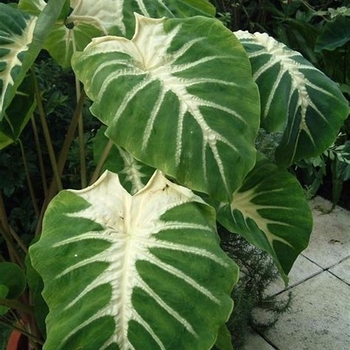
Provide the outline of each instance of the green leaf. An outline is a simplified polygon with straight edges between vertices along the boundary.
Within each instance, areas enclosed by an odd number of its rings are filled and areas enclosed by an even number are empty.
[[[350,17],[337,16],[333,22],[327,22],[322,33],[317,39],[315,50],[316,52],[320,52],[323,50],[327,50],[332,51],[339,47],[344,45],[350,41]]]
[[[0,285],[8,287],[8,292],[6,298],[10,299],[14,299],[21,295],[25,289],[26,283],[26,278],[24,273],[22,269],[16,264],[9,262],[0,262]]]
[[[0,284],[0,298],[6,298],[8,294],[9,288],[5,285]],[[0,304],[0,316],[3,315],[4,315],[8,312],[9,308],[10,307],[4,306]]]
[[[138,161],[128,152],[117,145],[113,145],[109,152],[101,171],[109,170],[118,174],[119,175],[119,179],[122,185],[129,193],[134,194],[143,188],[149,180],[154,172],[155,169],[144,164]],[[106,128],[102,125],[93,140],[94,159],[96,164],[98,164],[108,144],[109,139],[104,135]]]
[[[31,117],[36,107],[36,101],[34,97],[34,90],[31,77],[24,80],[18,90],[14,98],[9,106],[6,111],[6,116],[0,123],[0,150],[18,140],[24,128],[27,124]]]
[[[287,166],[299,159],[313,157],[319,155],[333,143],[341,126],[349,113],[348,103],[340,91],[338,86],[313,66],[297,52],[292,50],[265,34],[257,33],[253,34],[240,31],[235,33],[247,51],[253,70],[253,76],[259,87],[261,98],[262,111],[261,120],[262,127],[271,132],[283,131],[283,136],[275,155],[276,161],[281,165]]]
[[[188,189],[174,184],[157,171],[149,182],[143,189],[132,196],[121,186],[117,175],[106,171],[96,183],[86,189],[62,191],[50,204],[45,215],[42,234],[38,242],[29,248],[33,266],[43,278],[44,286],[43,295],[50,309],[47,319],[47,338],[44,350],[76,349],[80,347],[86,350],[109,349],[175,349],[202,350],[209,349],[215,343],[219,327],[226,322],[232,309],[231,290],[238,277],[237,267],[220,248],[215,228],[215,211]]]
[[[241,235],[252,244],[268,252],[275,261],[283,278],[287,281],[287,276],[296,258],[307,246],[312,228],[312,218],[311,211],[302,189],[295,177],[283,169],[279,168],[264,158],[261,158],[247,177],[242,187],[233,194],[232,204],[223,204],[218,211],[218,221],[230,231]]]
[[[96,38],[84,51],[73,56],[73,67],[79,79],[84,83],[86,93],[94,102],[90,111],[108,126],[106,134],[111,140],[128,151],[139,160],[161,170],[186,186],[209,194],[222,201],[228,201],[233,191],[239,187],[246,174],[254,166],[256,150],[253,146],[259,123],[259,98],[256,86],[252,80],[249,62],[243,49],[236,38],[219,21],[201,17],[185,19],[150,19],[137,15],[137,30],[132,40],[116,37]]]
[[[38,18],[30,15],[20,10],[4,4],[0,3],[0,121],[3,117],[6,109],[12,100],[19,86],[25,77],[26,73],[31,67],[42,48],[43,43],[60,13],[65,0],[50,0],[45,7]]]
[[[24,12],[7,5],[0,3],[0,121],[3,117],[4,111],[8,105],[13,94],[12,89],[14,85],[14,81],[19,77],[22,67],[24,55],[33,39],[33,34],[36,22],[36,18],[30,16]]]
[[[142,14],[148,17],[185,17],[202,14],[200,15],[214,16],[215,12],[214,8],[207,0],[176,0],[156,1],[152,0],[132,1],[128,0],[108,1],[99,2],[95,0],[76,0],[71,2],[73,12],[65,19],[60,19],[56,24],[49,36],[45,44],[45,49],[49,51],[51,56],[64,68],[70,67],[72,54],[77,51],[82,51],[93,38],[110,34],[131,37],[135,29],[135,23],[134,12]]]
[[[28,254],[25,259],[26,267],[26,272],[28,285],[31,293],[31,301],[34,312],[36,323],[39,329],[41,334],[46,338],[46,328],[45,319],[49,312],[48,307],[43,298],[42,293],[44,286],[43,281],[41,277],[33,267],[30,260],[30,256]]]
[[[225,323],[219,330],[217,341],[216,340],[215,347],[219,350],[234,350],[232,345],[232,341],[230,332],[227,327]]]
[[[71,67],[71,59],[74,52],[83,50],[90,42],[92,38],[102,36],[103,32],[92,24],[81,22],[75,25],[70,29],[61,23],[55,24],[45,43],[44,47],[56,61],[60,65],[64,68],[68,68]]]
[[[134,13],[140,14],[146,17],[160,18],[165,17],[186,17],[198,15],[215,16],[215,8],[206,0],[123,0],[98,2],[94,0],[74,0],[71,5],[73,10],[66,23],[88,22],[87,23],[93,24],[99,28],[106,34],[118,35],[131,38],[135,30],[135,20]]]
[[[42,11],[45,7],[46,6],[46,2],[43,0],[20,0],[18,4],[18,8],[34,16],[38,17]]]

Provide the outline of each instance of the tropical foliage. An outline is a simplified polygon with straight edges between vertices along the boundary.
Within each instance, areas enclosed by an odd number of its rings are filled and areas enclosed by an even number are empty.
[[[20,141],[21,133],[36,108],[38,109],[52,169],[53,178],[38,214],[36,242],[30,247],[26,262],[29,274],[30,300],[37,300],[33,306],[42,334],[32,334],[33,344],[43,342],[43,349],[210,349],[214,344],[221,349],[232,349],[225,325],[233,306],[230,294],[238,278],[238,267],[220,248],[216,227],[216,220],[233,234],[238,234],[271,256],[285,281],[295,259],[307,246],[312,226],[311,214],[301,186],[285,168],[303,157],[318,156],[333,143],[350,109],[338,86],[300,55],[267,35],[231,31],[215,18],[215,8],[206,0],[128,1],[122,0],[98,2],[90,0],[64,1],[21,0],[17,7],[1,4],[0,77],[1,147]],[[64,68],[72,68],[76,76],[77,105],[61,151],[57,159],[52,143],[37,79],[30,68],[43,48]],[[76,125],[79,129],[81,142],[81,189],[63,190],[62,172]],[[83,113],[85,96],[91,101],[90,112],[103,124],[92,142],[96,167],[89,185],[84,154]],[[281,135],[273,161],[266,159],[254,146],[260,129]],[[0,282],[2,313],[17,305],[24,315],[33,311],[12,302],[18,295],[18,285],[13,288],[6,275]],[[13,247],[13,237],[19,238],[8,223],[5,207],[1,204],[1,229],[9,249],[9,256],[15,263],[19,260]],[[11,110],[25,97],[28,106],[18,115]],[[25,93],[26,79],[33,79],[33,86]],[[47,303],[46,331],[43,322]]]

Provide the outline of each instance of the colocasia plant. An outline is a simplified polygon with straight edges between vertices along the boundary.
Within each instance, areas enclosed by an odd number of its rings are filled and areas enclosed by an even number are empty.
[[[3,313],[17,305],[23,317],[22,326],[32,340],[32,345],[46,350],[209,349],[215,344],[220,349],[232,349],[225,325],[233,307],[230,295],[239,274],[237,266],[220,248],[216,227],[217,221],[232,233],[241,235],[252,244],[270,253],[285,281],[294,261],[308,243],[313,221],[309,207],[298,181],[285,169],[299,159],[319,155],[331,145],[349,112],[348,104],[335,84],[300,55],[263,33],[232,32],[215,19],[215,10],[207,0],[48,0],[21,0],[17,6],[0,4],[0,77],[1,147],[17,142],[34,109],[38,108],[45,126],[42,102],[36,87],[24,95],[21,89],[38,54],[44,48],[64,68],[72,68],[77,78],[78,105],[74,118],[80,114],[85,94],[91,102],[91,112],[103,124],[94,139],[94,155],[97,165],[92,184],[79,190],[61,190],[62,159],[56,160],[49,147],[54,179],[43,205],[44,217],[38,224],[36,242],[30,247],[26,262],[29,285],[29,308],[15,302],[23,288],[13,292],[13,278],[0,276],[0,290]],[[281,135],[273,163],[256,150],[255,140],[260,129]],[[10,245],[13,233],[6,220],[6,208],[2,207],[1,230]],[[25,97],[31,101],[21,115],[12,113],[12,107]],[[40,331],[31,336],[32,326],[28,320],[33,310]],[[42,295],[48,310],[40,302],[40,278],[43,282]],[[56,189],[61,191],[50,201]],[[44,130],[50,145],[49,132]]]

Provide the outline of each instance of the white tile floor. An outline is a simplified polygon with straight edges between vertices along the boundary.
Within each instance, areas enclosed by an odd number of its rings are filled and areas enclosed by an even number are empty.
[[[297,260],[290,274],[290,283],[288,290],[284,290],[283,282],[279,281],[266,292],[270,295],[280,293],[277,298],[285,298],[288,292],[291,291],[293,299],[290,312],[281,315],[275,327],[261,336],[256,334],[249,335],[244,350],[350,350],[350,212],[338,207],[330,213],[325,213],[332,204],[321,198],[316,198],[311,204],[313,209],[314,219],[314,227],[309,246]],[[259,318],[268,316],[259,314]]]

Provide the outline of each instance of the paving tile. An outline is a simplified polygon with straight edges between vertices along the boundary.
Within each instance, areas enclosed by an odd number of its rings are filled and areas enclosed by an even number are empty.
[[[273,347],[261,337],[261,336],[254,332],[249,332],[251,333],[248,333],[246,338],[245,340],[245,344],[242,350],[275,350],[275,348]]]
[[[323,269],[306,258],[304,256],[300,255],[295,262],[289,274],[289,283],[288,288],[289,288],[323,271]],[[282,278],[279,278],[266,289],[265,294],[268,296],[274,295],[284,290],[285,286]]]
[[[350,256],[350,213],[344,209],[337,206],[331,213],[324,212],[331,207],[331,203],[328,201],[320,197],[316,197],[311,203],[311,207],[313,208],[314,226],[309,245],[309,246],[302,254],[325,269],[329,268]]]
[[[340,263],[329,270],[331,272],[344,281],[350,285],[350,257]]]
[[[293,298],[290,312],[281,315],[274,328],[266,332],[265,337],[280,350],[349,350],[350,338],[350,287],[345,283],[341,281],[330,273],[326,271],[291,289]],[[287,291],[276,298],[285,298]]]

